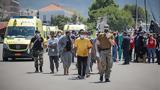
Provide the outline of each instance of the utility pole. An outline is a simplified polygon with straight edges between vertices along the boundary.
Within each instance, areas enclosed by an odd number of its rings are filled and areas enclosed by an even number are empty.
[[[136,0],[136,30],[138,27],[138,5],[137,4],[138,4],[137,0]]]
[[[145,10],[146,22],[146,30],[148,30],[148,29],[147,25],[148,21],[147,8],[147,2],[148,1],[144,0]]]

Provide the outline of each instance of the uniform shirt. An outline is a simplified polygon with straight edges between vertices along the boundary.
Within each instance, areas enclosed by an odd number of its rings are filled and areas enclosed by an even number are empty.
[[[58,50],[58,39],[57,38],[51,39],[51,37],[48,41],[48,53],[49,56],[58,56],[59,55]],[[53,48],[50,48],[49,46],[53,46]]]
[[[98,49],[110,49],[111,48],[111,44],[109,40],[110,38],[111,40],[111,35],[108,34],[107,37],[105,33],[101,33],[97,38],[97,42],[99,42],[98,45]]]
[[[43,50],[43,43],[44,39],[42,37],[38,38],[37,37],[34,37],[31,39],[31,43],[33,43],[33,45],[32,49],[35,50]]]
[[[89,39],[86,38],[82,39],[78,38],[77,40],[76,38],[74,45],[77,49],[76,54],[77,52],[77,56],[81,56],[84,57],[88,56],[89,52],[89,48],[93,47],[92,46],[92,45]]]

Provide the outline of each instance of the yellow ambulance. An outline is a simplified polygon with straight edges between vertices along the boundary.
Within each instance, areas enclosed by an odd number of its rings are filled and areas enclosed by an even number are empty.
[[[77,32],[82,29],[85,30],[87,30],[87,26],[83,24],[66,24],[64,27],[64,31],[72,31],[73,30]]]
[[[3,48],[3,60],[6,61],[10,59],[15,60],[13,59],[20,58],[25,58],[23,59],[28,58],[26,59],[30,58],[32,59],[30,55],[28,54],[29,44],[31,40],[31,39],[34,35],[35,34],[35,30],[41,31],[40,32],[42,36],[43,34],[43,30],[41,29],[43,29],[41,20],[34,16],[14,16],[9,20],[8,24],[5,34]]]

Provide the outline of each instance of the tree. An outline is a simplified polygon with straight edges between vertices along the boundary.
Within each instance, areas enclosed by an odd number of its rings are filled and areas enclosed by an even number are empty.
[[[95,23],[97,19],[94,14],[95,14],[100,10],[98,9],[102,9],[109,6],[116,6],[115,1],[113,0],[94,0],[92,4],[89,8],[88,15],[89,13],[90,20],[88,21],[93,22]],[[99,13],[100,13],[100,12],[99,11]]]
[[[125,5],[123,9],[126,11],[129,11],[132,15],[132,16],[136,22],[136,5]],[[145,19],[146,16],[145,15],[145,10],[141,7],[137,7],[138,12],[137,10],[138,15],[137,19],[138,17],[138,21],[143,21],[144,23]],[[149,15],[147,11],[148,17]]]
[[[111,29],[111,30],[122,31],[126,29],[126,27],[129,27],[127,26],[131,27],[132,26],[134,22],[130,12],[127,12],[123,10],[120,10],[119,8],[112,6],[105,8],[100,11],[105,13],[101,15],[107,16],[108,22],[107,22],[109,25]]]
[[[124,31],[122,30],[127,29],[125,28],[129,26],[131,27],[133,25],[134,21],[130,12],[128,11],[123,10],[119,9],[119,7],[115,4],[114,0],[95,0],[89,9],[88,15],[89,13],[89,18],[88,23],[93,23],[88,25],[93,25],[94,29],[96,28],[96,24],[98,17],[108,16],[107,17],[107,23],[111,26],[109,27],[113,30]],[[102,3],[103,1],[103,5]]]
[[[58,28],[62,30],[63,30],[65,23],[66,25],[68,21],[69,23],[70,19],[69,18],[64,16],[65,15],[59,15],[57,16],[52,16],[51,19],[51,25],[56,26],[60,27]]]
[[[72,14],[71,21],[72,23],[76,24],[77,22],[77,18],[78,18],[76,14],[74,14],[73,16]]]
[[[114,0],[94,0],[90,8],[88,9],[91,10],[96,10],[102,8],[104,8],[111,5],[116,5]]]

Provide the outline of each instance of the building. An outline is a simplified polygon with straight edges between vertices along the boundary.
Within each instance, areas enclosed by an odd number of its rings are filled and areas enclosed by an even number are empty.
[[[39,14],[41,15],[39,15],[41,20],[43,20],[43,24],[44,22],[47,26],[51,21],[50,20],[52,19],[50,18],[58,15],[63,15],[69,17],[70,17],[76,13],[72,10],[70,10],[70,9],[57,4],[50,4],[46,6],[39,9]]]
[[[24,10],[20,10],[20,16],[37,16],[38,10],[30,9],[22,9]]]
[[[19,13],[20,9],[20,2],[17,0],[0,0],[0,21],[2,21],[6,19],[12,17],[10,16],[15,16],[21,14]]]

